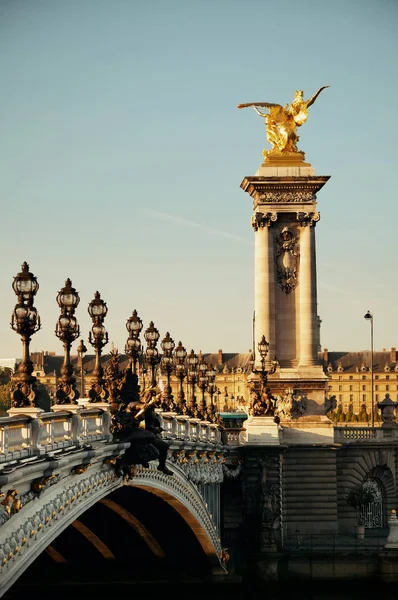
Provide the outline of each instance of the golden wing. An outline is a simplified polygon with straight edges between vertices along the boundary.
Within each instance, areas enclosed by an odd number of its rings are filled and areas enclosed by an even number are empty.
[[[254,102],[252,103],[241,104],[237,105],[238,110],[239,109],[253,106],[266,107],[270,108],[273,107],[277,107],[282,108],[281,104],[262,102]]]

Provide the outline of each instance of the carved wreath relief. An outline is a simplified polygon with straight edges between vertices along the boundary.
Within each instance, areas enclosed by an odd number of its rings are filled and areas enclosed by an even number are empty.
[[[293,233],[288,227],[284,227],[281,232],[276,238],[276,258],[277,280],[282,290],[287,294],[288,294],[297,287],[298,281],[299,255],[299,244],[298,240]]]

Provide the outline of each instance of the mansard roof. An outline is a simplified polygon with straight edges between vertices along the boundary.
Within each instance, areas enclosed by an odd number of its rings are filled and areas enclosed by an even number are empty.
[[[327,358],[324,362],[324,368],[327,369],[328,365],[332,366],[333,372],[337,372],[340,364],[344,372],[356,372],[361,371],[361,367],[364,365],[366,370],[370,370],[371,364],[371,352],[367,350],[366,351],[356,352],[328,352]],[[386,366],[393,371],[397,365],[397,361],[392,360],[391,352],[386,350],[381,351],[373,351],[373,370],[379,372],[384,370]]]

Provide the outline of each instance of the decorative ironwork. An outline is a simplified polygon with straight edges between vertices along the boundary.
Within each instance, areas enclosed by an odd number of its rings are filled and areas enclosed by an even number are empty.
[[[22,360],[16,373],[12,390],[12,406],[17,408],[24,407],[37,407],[37,401],[36,390],[37,379],[32,375],[33,369],[33,364],[30,358],[29,346],[32,335],[38,331],[41,327],[40,318],[38,314],[37,309],[33,306],[34,298],[39,288],[38,280],[29,270],[29,265],[25,261],[20,272],[15,276],[12,286],[18,300],[11,317],[11,328],[21,336],[22,344]]]
[[[253,375],[249,378],[250,400],[249,413],[254,416],[273,416],[275,409],[275,399],[271,394],[270,389],[267,385],[268,379],[268,375],[275,373],[278,364],[276,360],[272,361],[269,371],[265,369],[265,363],[269,348],[269,343],[263,335],[258,345],[258,350],[261,357],[261,370],[259,371],[254,368],[254,357],[251,362]]]
[[[74,370],[70,360],[70,350],[72,344],[80,334],[80,329],[74,314],[80,300],[79,296],[70,279],[68,278],[65,283],[65,285],[58,293],[57,298],[57,302],[61,310],[56,326],[55,335],[63,342],[64,350],[64,361],[61,370],[61,375],[58,381],[58,388],[56,393],[57,404],[76,404],[80,394],[76,388],[76,379],[74,376]]]
[[[88,310],[93,323],[91,331],[89,333],[89,343],[94,347],[96,356],[95,360],[95,364],[91,381],[91,388],[88,394],[90,403],[107,402],[109,394],[105,384],[104,376],[104,370],[101,364],[101,359],[102,349],[108,342],[108,334],[103,324],[108,311],[106,304],[101,298],[100,293],[96,291],[93,300],[89,303]]]
[[[191,386],[191,397],[189,401],[187,406],[188,410],[188,414],[195,417],[198,415],[198,407],[196,402],[195,391],[195,386],[198,380],[198,365],[199,359],[192,348],[187,357],[187,364],[188,368],[187,373],[187,380]]]
[[[79,359],[80,365],[80,375],[81,379],[80,384],[80,395],[82,399],[84,396],[84,370],[83,365],[84,355],[87,351],[87,349],[85,345],[83,340],[81,339],[78,348],[77,346],[77,351]]]
[[[160,360],[159,353],[156,347],[158,341],[160,337],[159,332],[154,325],[153,321],[151,321],[148,328],[145,331],[144,336],[147,343],[147,347],[145,351],[145,363],[149,366],[151,375],[151,386],[154,387],[156,386],[156,368]]]
[[[207,417],[210,422],[215,422],[216,414],[216,408],[213,399],[214,395],[217,391],[217,387],[215,383],[216,376],[218,372],[216,368],[210,365],[206,373],[208,380],[208,392],[210,396],[210,404],[207,408]]]
[[[131,317],[127,320],[126,325],[129,335],[125,347],[125,352],[130,358],[132,370],[135,373],[137,373],[137,364],[139,356],[142,354],[142,349],[141,342],[139,338],[141,332],[143,327],[142,321],[139,317],[136,310],[134,310]]]
[[[198,417],[202,419],[207,419],[207,406],[205,396],[205,392],[208,386],[209,380],[207,374],[208,369],[208,365],[201,353],[198,365],[198,379],[197,384],[201,391],[202,395],[198,413]]]
[[[187,414],[187,408],[183,386],[183,382],[187,374],[186,359],[187,355],[187,351],[182,345],[180,340],[174,352],[175,374],[179,382],[179,390],[177,396],[177,404],[176,408],[178,413]]]
[[[170,378],[175,368],[173,356],[173,351],[175,347],[175,342],[170,336],[169,332],[167,332],[161,343],[163,354],[160,364],[161,368],[161,371],[166,373],[167,379],[166,389],[162,395],[162,409],[166,411],[169,410],[174,410],[175,406],[170,382]]]
[[[381,528],[383,525],[383,509],[382,492],[380,486],[376,480],[372,479],[367,479],[363,485],[366,490],[370,490],[373,494],[374,499],[363,507],[359,514],[359,518],[358,523],[366,528]]]

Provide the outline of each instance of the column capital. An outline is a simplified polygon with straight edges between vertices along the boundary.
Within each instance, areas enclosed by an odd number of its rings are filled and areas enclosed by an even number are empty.
[[[302,227],[306,227],[307,225],[311,226],[315,226],[316,222],[320,221],[320,213],[318,212],[297,212],[297,219]]]
[[[270,212],[264,213],[257,210],[251,218],[251,224],[256,232],[259,228],[268,227],[277,220],[277,212],[269,213]]]

